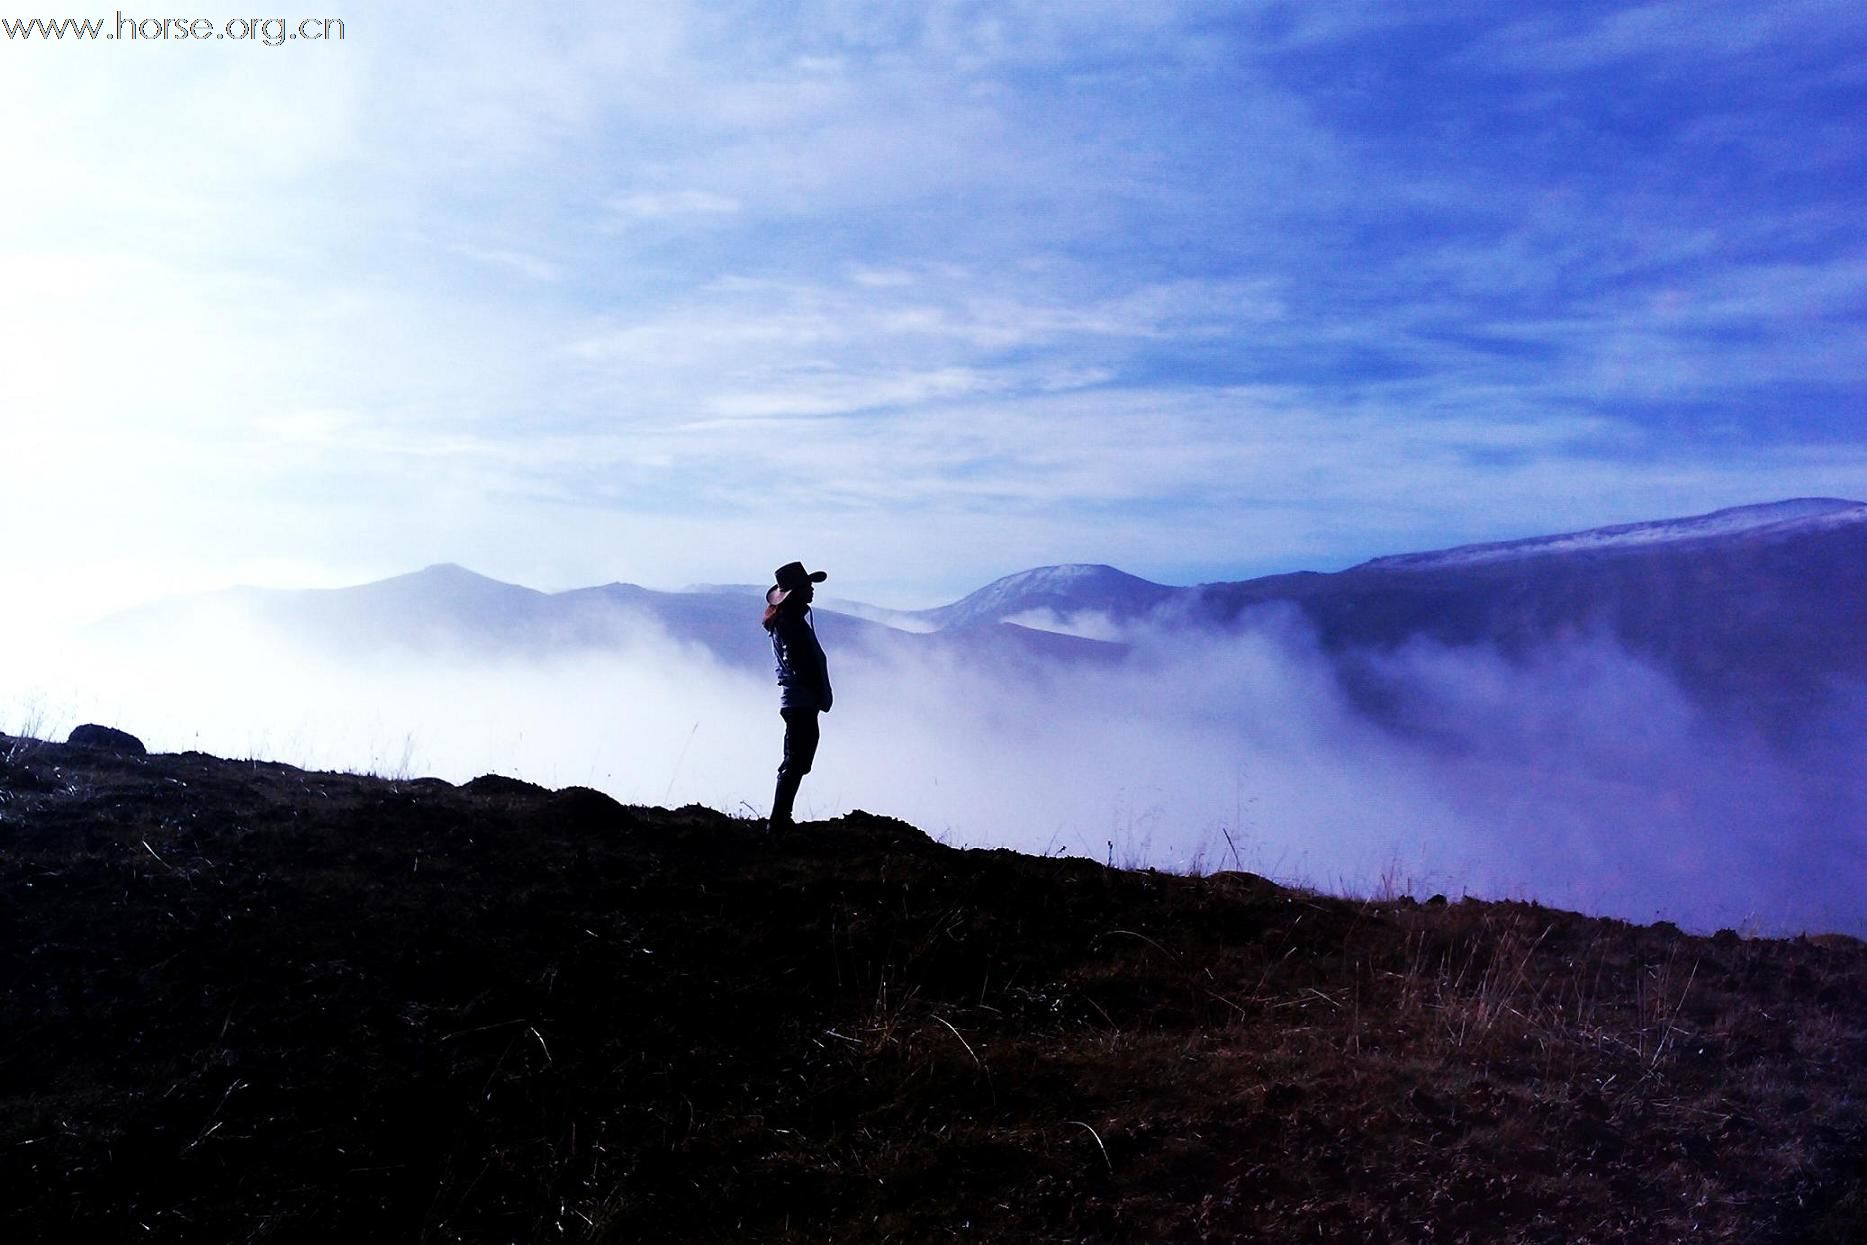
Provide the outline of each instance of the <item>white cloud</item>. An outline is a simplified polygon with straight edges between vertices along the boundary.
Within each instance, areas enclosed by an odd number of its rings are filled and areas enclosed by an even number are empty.
[[[481,263],[516,273],[533,281],[554,282],[563,279],[564,270],[561,264],[521,250],[497,248],[486,248],[464,245],[457,248],[462,255]]]
[[[742,210],[742,204],[736,198],[707,191],[690,189],[680,191],[638,192],[614,196],[608,202],[609,208],[621,218],[652,220],[733,215]]]
[[[1158,573],[1319,561],[1810,492],[1867,493],[1857,436],[1787,430],[1746,408],[1784,387],[1861,385],[1860,260],[1830,194],[1786,210],[1710,212],[1669,188],[1725,144],[1850,185],[1845,130],[1816,124],[1770,146],[1763,125],[1808,87],[1801,76],[1772,79],[1769,110],[1742,101],[1671,119],[1691,160],[1662,154],[1626,185],[1510,178],[1478,147],[1429,163],[1418,138],[1458,111],[1460,83],[1429,59],[1418,71],[1445,99],[1388,98],[1389,129],[1358,123],[1342,57],[1370,72],[1417,21],[1447,19],[1448,49],[1546,38],[1671,56],[1672,18],[1522,28],[1361,3],[1246,16],[1227,5],[944,3],[910,11],[827,3],[785,13],[573,4],[355,14],[330,47],[9,47],[0,111],[35,120],[0,133],[12,191],[0,205],[0,440],[21,472],[8,497],[31,512],[69,515],[61,550],[10,549],[0,571],[63,591],[123,574],[122,541],[135,547],[136,583],[192,582],[256,564],[388,571],[442,559],[584,583],[621,576],[731,579],[748,541],[818,539],[906,595],[966,586],[1025,561],[1113,560]],[[1831,6],[1718,11],[1704,35],[1821,59],[1816,31],[1856,29]],[[1642,425],[1644,407],[1694,402],[1733,431],[1665,444]],[[1502,58],[1512,107],[1552,84],[1550,68]],[[1549,109],[1506,110],[1532,145],[1554,133]]]
[[[1583,69],[1610,66],[1620,62],[1662,60],[1678,70],[1702,71],[1720,62],[1755,57],[1762,53],[1793,56],[1828,50],[1840,36],[1867,37],[1867,25],[1858,6],[1843,0],[1788,0],[1760,8],[1737,0],[1708,0],[1688,8],[1660,2],[1616,8],[1597,16],[1532,17],[1513,24],[1482,46],[1485,59],[1508,57],[1535,68]]]

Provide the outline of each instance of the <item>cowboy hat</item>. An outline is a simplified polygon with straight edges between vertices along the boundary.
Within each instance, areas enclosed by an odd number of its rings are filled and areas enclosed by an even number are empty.
[[[794,561],[778,568],[774,573],[775,584],[767,591],[766,600],[769,605],[780,605],[792,592],[810,583],[820,583],[827,579],[827,572],[820,570],[808,572],[802,563]]]

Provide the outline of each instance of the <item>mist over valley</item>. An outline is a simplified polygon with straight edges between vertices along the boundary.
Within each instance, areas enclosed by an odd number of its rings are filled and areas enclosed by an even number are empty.
[[[860,808],[900,817],[949,842],[1181,870],[1246,869],[1330,890],[1507,895],[1641,920],[1768,930],[1867,928],[1856,897],[1867,882],[1867,782],[1860,775],[1867,662],[1856,639],[1867,620],[1867,505],[1808,500],[1566,537],[1381,559],[1344,571],[1175,588],[1098,566],[1049,567],[1008,577],[944,608],[904,612],[826,597],[815,613],[839,695],[798,814],[816,819]],[[460,782],[484,772],[601,789],[630,804],[699,804],[746,816],[763,815],[780,734],[757,586],[662,592],[619,583],[550,595],[439,565],[380,583],[328,591],[234,590],[133,609],[10,665],[15,731],[103,720],[134,731],[152,747]]]

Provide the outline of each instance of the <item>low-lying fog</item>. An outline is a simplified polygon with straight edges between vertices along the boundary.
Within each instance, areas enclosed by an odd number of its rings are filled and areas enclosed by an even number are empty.
[[[1861,766],[1862,714],[1838,712],[1791,754],[1738,723],[1712,720],[1662,674],[1601,640],[1575,642],[1518,665],[1490,653],[1421,647],[1382,660],[1382,672],[1429,730],[1398,737],[1355,709],[1295,613],[1271,610],[1235,636],[1132,631],[1127,661],[1011,675],[946,658],[867,658],[839,639],[837,618],[819,619],[838,694],[797,813],[816,819],[859,808],[904,818],[944,841],[1174,869],[1241,868],[1334,891],[1515,897],[1641,920],[1668,918],[1693,929],[1867,931],[1867,779]],[[458,781],[490,772],[603,789],[629,804],[701,804],[752,817],[767,811],[782,729],[770,673],[735,670],[643,623],[626,649],[521,660],[409,651],[337,661],[271,636],[229,613],[187,640],[139,650],[99,642],[9,642],[0,661],[0,730],[60,739],[76,723],[95,720],[137,733],[151,748]]]

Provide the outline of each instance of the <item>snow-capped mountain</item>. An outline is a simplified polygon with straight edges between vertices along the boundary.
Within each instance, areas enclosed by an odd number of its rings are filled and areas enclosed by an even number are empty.
[[[1726,509],[1695,517],[1620,525],[1560,535],[1458,547],[1446,550],[1381,557],[1364,564],[1363,569],[1418,571],[1553,555],[1616,552],[1744,536],[1779,535],[1867,523],[1867,503],[1822,498],[1793,500]]]
[[[1158,584],[1101,564],[1066,564],[1037,568],[1003,577],[949,605],[907,614],[937,629],[957,629],[1009,622],[1053,628],[1073,617],[1092,613],[1116,622],[1140,618],[1185,590]]]
[[[1186,612],[1210,625],[1237,626],[1258,607],[1279,602],[1295,605],[1347,671],[1357,671],[1356,654],[1388,652],[1420,639],[1452,647],[1487,646],[1511,658],[1584,637],[1605,637],[1665,670],[1708,703],[1736,709],[1767,724],[1790,725],[1821,710],[1835,696],[1867,685],[1867,505],[1852,501],[1806,499],[1560,536],[1377,559],[1338,573],[1289,575],[1201,587]]]

